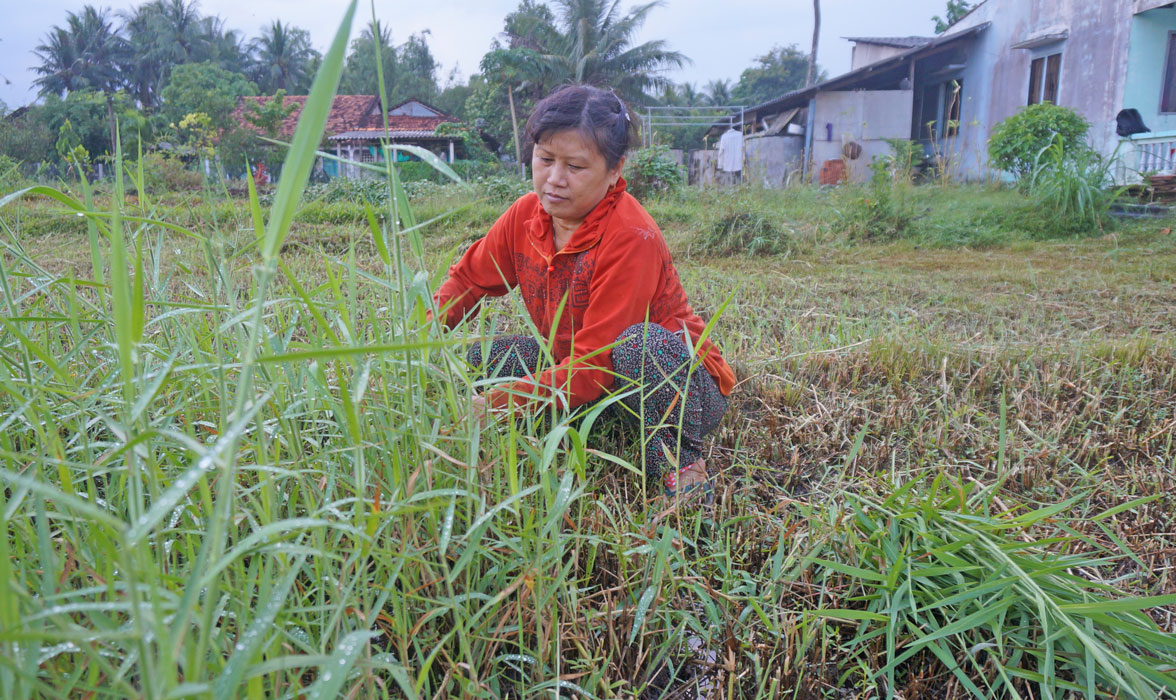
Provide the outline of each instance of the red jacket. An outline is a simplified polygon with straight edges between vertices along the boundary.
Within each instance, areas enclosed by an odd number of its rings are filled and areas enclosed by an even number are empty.
[[[732,393],[736,378],[716,347],[707,339],[700,348],[696,343],[706,324],[691,310],[661,231],[639,202],[625,191],[625,181],[621,178],[586,218],[562,250],[555,252],[552,221],[533,192],[516,201],[449,271],[449,277],[434,297],[439,307],[453,302],[444,321],[452,328],[486,296],[500,296],[517,286],[535,326],[544,337],[548,337],[562,301],[567,298],[554,338],[552,354],[558,365],[511,387],[522,394],[550,395],[553,387],[566,390],[569,407],[595,400],[614,386],[610,352],[604,351],[585,359],[592,352],[609,345],[628,327],[648,319],[671,331],[688,330],[705,366],[724,395]],[[501,407],[509,401],[509,394],[494,392],[490,402]]]

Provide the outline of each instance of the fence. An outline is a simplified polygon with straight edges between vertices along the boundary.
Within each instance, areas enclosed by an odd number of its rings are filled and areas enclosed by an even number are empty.
[[[1139,134],[1123,140],[1118,176],[1119,183],[1137,182],[1148,175],[1160,173],[1173,174],[1176,169],[1176,131]]]

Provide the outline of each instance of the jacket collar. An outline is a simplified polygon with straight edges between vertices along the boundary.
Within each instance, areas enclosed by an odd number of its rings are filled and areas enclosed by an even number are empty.
[[[603,235],[607,222],[627,187],[625,179],[621,176],[617,182],[591,211],[573,234],[567,245],[559,253],[580,252],[596,245]],[[555,255],[554,246],[552,217],[539,204],[526,226],[529,239],[538,252],[549,258]]]

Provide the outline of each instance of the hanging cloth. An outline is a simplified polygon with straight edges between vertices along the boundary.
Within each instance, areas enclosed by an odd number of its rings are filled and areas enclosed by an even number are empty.
[[[732,128],[727,130],[721,137],[718,146],[718,169],[725,172],[741,172],[743,162],[743,137],[742,133]]]

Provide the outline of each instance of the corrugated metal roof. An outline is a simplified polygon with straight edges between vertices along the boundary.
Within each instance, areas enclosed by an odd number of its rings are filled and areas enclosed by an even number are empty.
[[[812,95],[822,91],[850,86],[857,80],[869,77],[883,70],[892,68],[910,59],[917,59],[923,54],[945,45],[972,37],[981,33],[991,26],[991,22],[985,22],[969,29],[948,35],[939,36],[927,44],[906,50],[894,56],[833,78],[813,86],[791,92],[769,101],[747,108],[744,112],[753,112],[776,106],[782,106],[786,109],[795,106],[803,106]],[[799,104],[792,104],[795,100]]]
[[[433,130],[419,130],[391,129],[386,132],[382,129],[359,129],[336,134],[328,137],[328,141],[355,140],[378,140],[382,138],[387,138],[392,140],[401,139],[413,139],[432,138],[448,140],[457,140],[457,137],[449,137],[437,136]]]
[[[934,41],[934,37],[907,36],[909,37],[842,37],[850,42],[870,44],[899,48],[910,48],[921,47]]]

